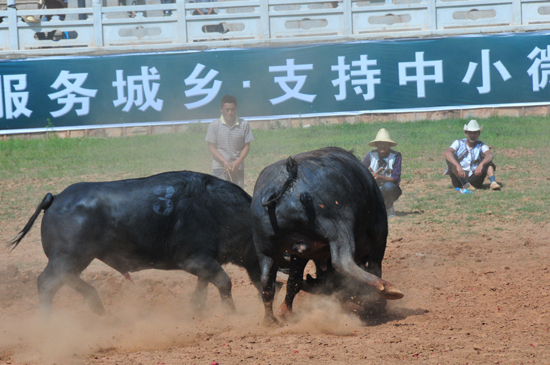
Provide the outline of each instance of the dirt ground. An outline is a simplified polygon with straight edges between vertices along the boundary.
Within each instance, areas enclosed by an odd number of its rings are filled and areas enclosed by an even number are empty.
[[[36,277],[47,264],[39,238],[39,220],[31,232],[11,254],[4,246],[0,250],[0,364],[134,364],[138,365],[203,364],[387,364],[411,362],[425,364],[550,364],[550,267],[549,225],[503,221],[498,214],[489,214],[473,223],[468,233],[462,225],[424,224],[423,211],[403,211],[398,202],[395,206],[399,216],[391,221],[383,277],[405,292],[405,298],[388,303],[387,316],[364,323],[329,298],[300,294],[295,301],[295,317],[281,326],[271,328],[262,326],[263,308],[260,298],[244,271],[235,266],[225,267],[233,282],[233,292],[238,314],[230,316],[223,311],[217,291],[211,285],[204,314],[197,316],[190,311],[189,299],[196,283],[195,277],[183,272],[145,271],[133,274],[134,285],[101,262],[94,262],[83,274],[83,278],[97,288],[109,314],[103,318],[93,314],[78,294],[65,286],[55,297],[53,317],[48,322],[37,317]],[[32,212],[24,211],[0,227],[0,241],[7,242],[23,227]],[[498,194],[486,190],[475,194]],[[277,306],[283,298],[278,295]]]

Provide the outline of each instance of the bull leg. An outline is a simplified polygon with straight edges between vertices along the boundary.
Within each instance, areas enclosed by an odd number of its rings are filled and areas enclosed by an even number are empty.
[[[334,243],[331,242],[330,247],[332,260],[332,264],[336,271],[341,274],[373,287],[380,292],[380,295],[386,299],[392,300],[395,299],[399,299],[403,297],[403,293],[392,284],[376,276],[371,273],[361,269],[354,261],[348,245],[343,243],[347,242],[344,240]]]
[[[368,311],[364,313],[371,317],[378,318],[382,316],[386,313],[385,308],[386,308],[387,300],[384,296],[377,296],[376,300],[369,306]],[[369,255],[366,261],[367,265],[366,271],[380,278],[382,277],[382,265],[383,255],[377,255],[369,254]],[[385,240],[381,242],[379,239],[379,245],[381,246],[385,244]],[[376,252],[384,252],[381,250],[376,250]]]
[[[39,308],[41,316],[47,317],[51,314],[53,299],[58,290],[64,285],[62,276],[56,273],[50,260],[44,271],[38,276],[37,281],[38,290],[39,296]]]
[[[82,295],[85,299],[88,305],[93,312],[99,315],[105,315],[106,313],[98,294],[97,290],[91,285],[83,280],[78,274],[72,274],[67,276],[65,282],[67,285],[74,289]]]
[[[207,280],[217,287],[219,291],[222,303],[230,312],[235,313],[236,311],[235,305],[232,296],[231,291],[232,287],[232,283],[229,277],[225,271],[220,267],[220,271],[219,271],[211,278]]]
[[[371,251],[367,256],[362,258],[360,262],[366,270],[367,272],[380,278],[382,277],[382,268],[383,254],[381,255],[374,255]]]
[[[298,292],[302,290],[303,276],[304,270],[308,262],[308,259],[302,259],[298,257],[293,255],[290,261],[290,265],[289,278],[287,283],[287,287],[285,299],[278,310],[278,314],[285,319],[291,315],[292,311],[292,307],[293,301]]]
[[[180,268],[194,275],[198,276],[199,280],[197,286],[206,284],[203,283],[212,283],[219,291],[222,303],[229,311],[236,312],[235,306],[231,294],[232,284],[230,278],[220,265],[213,258],[207,257],[191,257],[184,262],[179,264]]]
[[[97,292],[93,287],[82,280],[79,275],[90,263],[94,257],[83,256],[73,252],[65,252],[49,256],[49,260],[47,265],[43,272],[39,275],[37,280],[38,286],[40,312],[44,315],[50,315],[54,296],[61,287],[66,284],[79,292],[87,299],[92,310],[96,313],[104,315],[105,311],[102,305]],[[53,243],[43,238],[43,243],[44,247],[52,247]]]
[[[274,260],[273,259],[262,254],[259,255],[261,274],[262,296],[265,311],[264,320],[265,325],[279,324],[273,312],[273,303],[275,294],[276,282],[276,278],[278,266],[274,264]]]
[[[375,318],[378,319],[384,316],[386,312],[387,299],[380,295],[378,293],[372,286],[372,292],[368,291],[361,295],[351,297],[343,295],[340,299],[347,311],[356,313],[362,320],[366,320]],[[381,278],[382,272],[382,259],[371,255],[368,255],[359,262],[359,268],[371,274]],[[358,304],[359,308],[356,307]]]
[[[191,300],[191,305],[195,313],[201,313],[204,308],[207,296],[207,291],[209,282],[199,276],[196,287],[193,293]]]

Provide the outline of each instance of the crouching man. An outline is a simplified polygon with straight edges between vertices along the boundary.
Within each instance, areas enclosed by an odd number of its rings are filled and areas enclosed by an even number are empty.
[[[390,148],[397,146],[397,143],[391,139],[388,131],[384,127],[378,131],[375,139],[367,144],[377,148],[369,152],[365,157],[362,163],[369,169],[376,181],[382,193],[386,207],[388,218],[394,218],[396,215],[394,208],[394,202],[401,196],[402,191],[399,186],[401,179],[401,174],[402,158],[401,153]]]
[[[454,187],[470,189],[472,188],[482,188],[486,175],[490,180],[490,190],[500,190],[501,186],[496,181],[495,175],[496,167],[493,161],[493,155],[488,146],[478,139],[484,126],[480,127],[477,121],[472,119],[467,125],[464,125],[464,131],[466,138],[454,141],[450,147],[446,150],[445,154],[447,166],[445,173],[449,175],[452,183]]]

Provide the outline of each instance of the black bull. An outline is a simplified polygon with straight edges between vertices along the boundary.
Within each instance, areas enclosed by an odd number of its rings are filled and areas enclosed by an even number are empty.
[[[278,268],[284,265],[285,252],[292,254],[286,298],[280,309],[283,315],[291,313],[294,296],[303,286],[303,271],[309,259],[315,260],[322,267],[332,266],[337,273],[353,282],[371,287],[385,299],[399,299],[404,295],[393,285],[382,279],[382,261],[384,256],[388,231],[387,218],[383,198],[373,177],[353,154],[340,148],[330,147],[299,154],[266,167],[261,173],[255,185],[251,209],[255,245],[260,260],[262,293],[265,309],[265,322],[276,322],[272,306],[275,293],[275,281]]]
[[[245,268],[255,286],[260,290],[260,271],[250,226],[250,208],[251,198],[246,192],[236,185],[205,174],[184,171],[165,173],[144,178],[108,182],[80,183],[69,186],[58,195],[47,194],[25,227],[10,243],[15,248],[29,231],[39,214],[44,210],[41,228],[42,245],[48,260],[47,266],[38,278],[39,303],[42,311],[50,312],[55,293],[65,284],[81,293],[95,313],[104,315],[105,311],[95,288],[81,279],[80,274],[94,259],[99,259],[128,278],[128,273],[146,269],[183,270],[198,276],[198,283],[192,298],[193,309],[199,310],[205,306],[207,284],[211,283],[218,288],[223,303],[234,311],[230,279],[220,265],[232,263]]]

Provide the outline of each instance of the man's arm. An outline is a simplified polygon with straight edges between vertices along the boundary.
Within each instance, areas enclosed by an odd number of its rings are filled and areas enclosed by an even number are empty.
[[[377,174],[377,172],[371,172],[378,183],[383,183],[390,182],[395,184],[399,184],[401,175],[401,170],[402,158],[400,153],[398,153],[395,160],[392,173],[392,176],[388,177],[382,176]]]
[[[387,177],[380,175],[379,175],[375,172],[373,172],[373,175],[375,179],[378,183],[383,182],[381,183],[390,182],[395,183],[395,182],[394,178],[390,176],[391,177]]]
[[[214,11],[214,9],[213,8],[209,8],[208,13],[205,15],[209,15],[213,13]],[[209,1],[206,2],[212,2],[213,0],[209,0]],[[215,1],[216,1],[218,0],[214,0]]]
[[[445,155],[445,157],[447,161],[451,164],[451,169],[454,174],[459,178],[463,178],[467,177],[466,174],[462,168],[456,157],[454,153],[456,151],[452,148],[450,147],[446,150]]]
[[[214,8],[209,8],[208,12],[206,13],[208,14],[204,14],[201,9],[197,8],[195,10],[198,14],[203,15],[208,15],[212,14],[214,10],[212,9]],[[194,3],[201,4],[195,1],[192,2]],[[206,2],[211,2],[209,1],[208,1]]]
[[[230,164],[229,164],[231,171],[237,169],[247,156],[249,152],[250,148],[250,143],[246,143],[242,151],[240,152],[239,157],[238,159]]]
[[[365,157],[362,162],[362,164],[366,166],[369,170],[369,171],[378,183],[382,183],[389,182],[395,183],[395,180],[391,177],[386,177],[378,174],[378,171],[373,171],[370,169],[371,157],[371,152],[369,152]]]
[[[229,169],[230,167],[229,163],[226,160],[222,155],[217,149],[215,144],[210,142],[208,144],[209,151],[212,155],[212,156],[224,164],[224,169]]]
[[[205,15],[201,10],[202,9],[197,9],[199,8],[195,9],[200,15]],[[212,14],[213,10],[213,8],[212,9],[211,7],[206,15],[208,15]]]
[[[491,151],[489,150],[488,149],[485,153],[485,155],[484,159],[483,159],[475,170],[474,173],[476,176],[480,176],[482,173],[483,168],[486,164],[490,163],[493,159],[493,155]]]

